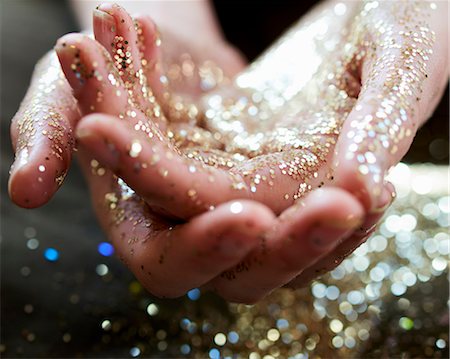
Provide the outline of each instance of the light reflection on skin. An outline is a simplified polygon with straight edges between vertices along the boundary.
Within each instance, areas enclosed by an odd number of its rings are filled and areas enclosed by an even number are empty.
[[[243,73],[236,78],[236,84],[242,88],[248,88],[259,91],[272,90],[287,101],[304,90],[307,84],[325,61],[327,56],[332,53],[343,36],[342,30],[346,26],[342,23],[347,21],[349,17],[339,17],[347,12],[347,5],[339,2],[334,9],[328,8],[323,10],[319,8],[312,14],[304,18],[291,30],[283,36],[264,54]],[[352,15],[349,10],[348,16]]]

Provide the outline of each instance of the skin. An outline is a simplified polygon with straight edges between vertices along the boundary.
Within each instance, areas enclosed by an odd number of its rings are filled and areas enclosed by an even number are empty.
[[[104,139],[120,142],[125,146],[130,145],[126,137],[132,130],[117,119],[103,115],[90,115],[78,124],[79,141],[82,145],[80,158],[89,180],[94,202],[100,221],[123,258],[141,281],[152,293],[163,296],[178,296],[193,287],[208,283],[207,287],[215,290],[227,299],[250,303],[297,277],[291,284],[297,286],[304,284],[319,272],[330,269],[370,234],[370,229],[380,216],[380,212],[389,204],[392,188],[387,185],[378,197],[376,203],[368,196],[361,196],[370,181],[356,183],[347,180],[355,178],[355,163],[339,157],[351,143],[339,140],[335,158],[342,164],[338,169],[343,173],[336,178],[348,178],[340,185],[358,197],[360,202],[341,189],[328,188],[310,193],[300,202],[290,208],[280,210],[281,214],[278,218],[263,204],[252,201],[240,201],[243,209],[238,216],[230,212],[231,204],[226,202],[227,198],[219,198],[216,210],[195,216],[186,224],[176,225],[151,213],[139,198],[132,205],[126,202],[126,211],[139,214],[153,223],[152,228],[130,228],[125,223],[111,227],[111,211],[104,207],[104,194],[116,190],[111,172],[107,170],[104,176],[90,176],[90,157],[93,153],[106,165],[117,171],[106,159],[101,157],[100,145]],[[178,254],[174,249],[169,256],[175,260],[169,265],[165,263],[158,265],[155,256],[162,251],[165,236],[168,231],[179,241],[187,241],[186,245],[176,248],[192,248],[198,253],[208,253],[208,263],[192,265],[192,258],[183,250]],[[216,241],[220,241],[221,233],[213,233],[223,225],[239,229],[238,233],[233,233],[230,237],[237,240],[236,248],[241,249],[230,251],[234,254],[223,259],[223,250],[218,250]],[[131,252],[128,243],[122,239],[122,232],[128,237],[130,233],[135,233],[137,238],[160,238],[154,241],[146,241],[145,248]],[[12,172],[12,194],[19,197],[13,186],[21,180],[31,163],[39,163],[31,153],[27,166]],[[64,107],[67,112],[62,111],[69,125],[76,122],[77,110]],[[225,276],[220,273],[240,263],[246,269],[234,277],[228,270]],[[325,238],[330,245],[316,247],[318,234],[312,228],[325,228],[320,234],[320,242]],[[153,280],[149,280],[142,272],[142,263],[150,264]],[[448,65],[437,60],[431,63],[430,78],[436,80],[438,76],[433,77],[433,63],[439,69]],[[435,95],[426,102],[424,108],[433,108],[437,101]],[[423,122],[428,110],[416,111],[421,117],[415,124]],[[133,182],[133,188],[137,191],[149,183]],[[346,226],[329,230],[330,224],[344,222]],[[262,235],[267,249],[262,254],[260,248]],[[102,141],[92,140],[92,134],[102,134]],[[396,156],[388,156],[386,163],[395,163]],[[177,279],[181,273],[188,278],[181,283]],[[187,263],[174,270],[174,263]],[[358,230],[365,216],[363,230]],[[446,85],[444,80],[436,91]],[[366,97],[357,100],[365,104]],[[199,238],[198,242],[192,243],[193,237]],[[127,170],[121,169],[121,173],[130,174]],[[438,31],[438,38],[446,35]],[[257,263],[249,266],[241,263]],[[82,108],[83,99],[78,98]],[[347,238],[345,242],[339,245],[340,241]],[[111,181],[111,187],[104,186]],[[153,194],[147,197],[153,201]],[[203,268],[198,274],[196,268]],[[376,213],[369,212],[375,207]],[[439,54],[442,48],[435,49]],[[248,227],[249,219],[253,225]],[[405,148],[410,145],[405,141]],[[174,181],[179,184],[181,180]]]

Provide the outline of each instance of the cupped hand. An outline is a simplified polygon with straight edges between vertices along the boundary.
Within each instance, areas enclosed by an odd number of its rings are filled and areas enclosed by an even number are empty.
[[[420,58],[416,61],[411,58],[404,60],[405,69],[391,68],[392,73],[405,74],[404,82],[410,87],[408,91],[403,91],[402,84],[400,88],[400,93],[411,95],[411,90],[419,91],[420,84],[416,75],[415,68],[408,65],[415,61],[415,65],[418,69],[422,69],[422,76],[426,64],[429,58],[427,54],[432,55],[430,47],[434,46],[434,42],[425,38],[427,31],[426,23],[417,15],[415,23],[411,22],[404,28],[397,26],[393,18],[394,13],[405,11],[406,17],[417,10],[416,5],[420,8],[424,4],[417,4],[408,8],[397,8],[381,7],[380,11],[374,11],[377,6],[367,2],[360,10],[355,5],[331,4],[326,4],[303,21],[303,27],[310,26],[309,34],[303,40],[310,44],[324,37],[323,27],[316,27],[317,33],[311,30],[316,25],[327,20],[331,16],[339,15],[340,21],[334,21],[335,26],[345,26],[350,27],[352,36],[338,31],[333,32],[331,25],[326,35],[329,35],[328,49],[319,51],[316,47],[310,46],[309,53],[302,52],[302,57],[309,57],[313,60],[315,56],[321,60],[316,65],[310,66],[309,70],[314,69],[310,74],[302,74],[308,81],[296,78],[286,87],[295,94],[291,98],[297,96],[296,102],[291,100],[289,106],[294,108],[290,118],[282,117],[280,122],[280,117],[273,116],[280,127],[295,124],[301,125],[298,120],[311,117],[311,113],[319,113],[318,107],[329,116],[334,116],[340,118],[344,124],[343,131],[344,136],[339,137],[339,141],[340,146],[334,160],[339,164],[335,170],[335,176],[337,184],[344,187],[359,198],[368,212],[362,231],[354,234],[352,238],[338,248],[329,256],[316,263],[316,265],[307,270],[294,284],[298,285],[320,272],[331,269],[335,266],[370,234],[373,227],[390,202],[394,191],[391,185],[384,183],[384,174],[372,169],[378,166],[372,166],[374,159],[383,162],[387,159],[387,163],[394,164],[399,157],[395,144],[399,143],[404,152],[411,139],[411,129],[407,127],[410,123],[403,118],[406,127],[398,129],[395,125],[388,131],[390,138],[394,144],[391,157],[387,158],[380,152],[366,153],[362,155],[369,163],[362,163],[360,153],[355,154],[352,161],[347,152],[355,152],[355,148],[362,149],[363,145],[370,148],[374,147],[370,142],[373,137],[373,132],[368,131],[362,145],[354,146],[362,142],[357,135],[355,143],[346,139],[356,135],[351,132],[357,122],[353,121],[353,126],[348,126],[355,112],[367,109],[365,92],[368,86],[383,88],[381,84],[376,82],[377,76],[367,76],[368,69],[374,73],[386,67],[385,58],[392,62],[392,51],[398,54],[399,45],[393,42],[393,34],[404,34],[407,28],[421,27],[423,39],[416,38],[412,40],[422,44],[422,48],[412,52],[413,55],[420,54],[424,62],[420,63]],[[214,130],[226,138],[231,132],[232,138],[239,138],[240,133],[234,133],[227,124],[232,124],[235,119],[231,115],[231,120],[215,114],[206,118],[206,128]],[[254,64],[252,69],[239,77],[237,83],[241,82],[246,85],[240,87],[261,90],[261,84],[253,84],[247,80],[258,78],[255,74],[260,74],[271,65],[271,52],[259,61],[264,65]],[[333,105],[332,111],[327,112],[322,109],[331,109],[323,101],[311,100],[311,93],[321,94],[317,79],[322,80],[322,86],[332,90],[325,94],[324,99],[330,101],[330,94],[335,94],[337,98],[341,97],[345,99],[350,98],[353,102],[341,104],[336,100]],[[254,123],[251,118],[241,119],[241,125],[246,126],[244,139],[248,141],[256,133],[256,140],[261,132],[259,126],[252,134],[250,129]],[[264,146],[264,137],[262,144],[255,149],[243,144],[229,141],[234,148],[241,146],[238,150],[260,154],[259,149]],[[436,61],[430,61],[430,76],[444,65],[444,61],[439,61],[439,57],[432,56]],[[248,100],[248,93],[240,97],[236,97],[236,91],[240,96],[243,91],[230,90],[232,102],[228,98],[228,103],[235,104],[243,98]],[[427,97],[432,100],[424,103],[427,108],[425,113],[429,114],[440,96]],[[386,25],[389,30],[387,32],[389,36],[379,43],[379,33],[385,33],[385,29],[379,30],[383,20],[387,21]],[[217,106],[213,105],[209,108],[220,114],[230,109],[230,104],[225,110],[220,106],[217,112]],[[393,111],[385,104],[391,101],[391,107],[395,107],[395,98],[388,98],[384,105],[388,111]],[[433,93],[439,92],[445,84],[445,78],[440,84]],[[262,76],[258,77],[267,83],[262,84],[263,88],[272,82]],[[253,104],[243,102],[245,110],[252,109]],[[398,99],[397,103],[402,105],[409,106],[405,99]],[[437,52],[442,53],[442,45],[445,41],[438,41],[441,45],[437,45]],[[338,63],[337,69],[326,62],[331,60]],[[213,101],[217,100],[217,93],[207,97]],[[380,141],[386,148],[386,141],[382,141],[383,135],[379,133]],[[359,42],[368,38],[372,39],[371,47],[367,41]],[[270,130],[274,123],[270,124],[265,123],[266,127]],[[276,111],[269,108],[268,112],[276,115]],[[427,116],[422,116],[418,123],[422,123]],[[286,48],[286,38],[280,41]],[[305,111],[305,104],[313,108]],[[410,44],[405,40],[404,45],[406,49]],[[385,97],[376,95],[380,102]],[[395,137],[395,131],[399,132],[399,138]],[[400,114],[404,113],[401,108],[397,108]],[[294,40],[291,45],[299,41],[292,36]],[[221,125],[217,127],[217,116]],[[352,24],[351,20],[355,15],[356,19]],[[259,112],[262,106],[255,106]],[[341,149],[348,145],[346,152]],[[338,81],[325,81],[330,78]],[[442,30],[436,32],[442,36]],[[350,116],[346,118],[350,107]],[[417,127],[417,123],[412,123],[413,127]],[[286,104],[285,97],[281,103]],[[380,112],[376,112],[375,116],[379,116]],[[280,78],[277,72],[274,76]],[[242,108],[238,114],[242,115]],[[300,112],[304,116],[297,116]],[[429,78],[427,73],[424,78]],[[416,79],[415,83],[410,79]],[[351,169],[358,172],[350,172]],[[335,33],[334,37],[329,34]],[[349,167],[345,164],[351,163]],[[336,49],[340,50],[335,54]],[[205,109],[208,110],[208,103]],[[297,30],[297,34],[302,32]],[[367,78],[372,79],[367,82]],[[401,79],[397,79],[401,84]],[[226,102],[221,99],[221,103]],[[371,66],[372,62],[376,65]],[[301,39],[303,37],[296,35]],[[303,112],[297,109],[301,108]]]
[[[216,82],[216,78],[209,76],[209,80],[186,75],[198,66],[200,76],[206,72],[221,73],[217,67],[200,65],[191,61],[183,62],[178,70],[182,72],[181,81],[173,80],[171,65],[168,69],[155,27],[149,18],[137,18],[137,27],[126,12],[118,5],[101,5],[95,15],[94,26],[97,42],[79,34],[68,35],[59,40],[56,49],[63,69],[84,114],[99,113],[115,116],[97,116],[81,121],[76,130],[79,142],[138,193],[154,210],[178,218],[187,219],[227,201],[245,198],[260,202],[279,214],[308,192],[332,180],[330,161],[342,120],[350,110],[354,99],[348,96],[332,100],[333,96],[345,91],[335,87],[320,101],[321,109],[306,104],[303,94],[297,93],[289,99],[282,93],[272,93],[268,90],[256,88],[242,88],[238,81],[265,66],[257,63],[234,82],[225,82],[203,95],[202,84]],[[286,41],[269,52],[266,57],[277,58],[287,42],[291,48],[294,41]],[[267,76],[270,82],[283,81],[287,68],[276,78]],[[180,91],[188,81],[190,90],[187,95]],[[328,81],[321,88],[332,88]],[[184,102],[172,100],[180,97]]]
[[[321,254],[317,255],[306,264],[298,261],[296,270],[291,270],[289,275],[279,276],[280,272],[276,270],[275,271],[273,276],[262,275],[266,271],[270,271],[271,266],[269,264],[271,259],[276,259],[274,254],[281,254],[275,250],[265,251],[265,245],[262,245],[257,248],[249,249],[246,256],[247,260],[238,261],[239,264],[232,270],[228,269],[215,279],[210,282],[210,287],[215,288],[221,293],[225,293],[224,295],[228,298],[235,300],[250,302],[258,298],[272,289],[277,287],[288,281],[288,278],[292,278],[295,274],[303,271],[302,275],[290,284],[297,286],[302,284],[323,270],[329,270],[337,263],[365,238],[370,231],[367,230],[378,220],[376,219],[380,217],[380,213],[372,213],[367,216],[364,230],[359,233],[351,230],[343,236],[336,235],[336,237],[328,236],[331,240],[337,237],[341,239],[351,236],[342,245],[335,247],[336,243],[326,250],[323,250]],[[324,14],[317,11],[305,19],[303,28],[307,27],[306,25],[310,26],[309,30],[316,28],[317,32],[309,31],[310,36],[307,48],[310,46],[310,52],[305,54],[307,58],[310,55],[317,55],[317,49],[309,45],[324,35],[323,28],[311,26],[311,25],[323,23],[323,20],[335,13],[340,13],[341,19],[346,19],[341,21],[340,25],[348,25],[349,17],[347,16],[342,16],[342,7],[335,7],[329,4],[322,7],[321,11],[325,10]],[[346,70],[344,78],[345,83],[350,84],[346,93],[353,96],[349,96],[354,99],[358,97],[360,84],[354,78],[358,79],[358,76],[348,76],[353,73]],[[363,196],[359,196],[367,208],[377,207],[380,211],[390,200],[390,193],[392,193],[392,189],[388,184],[383,192],[385,196],[376,196],[380,199],[384,198],[384,203],[378,202],[379,203],[365,201]],[[289,243],[291,243],[293,247],[287,245],[286,248],[296,254],[299,249],[304,247],[307,248],[307,244],[303,243],[303,239],[308,238],[306,234],[310,231],[305,231],[298,231],[303,236],[299,236],[297,241],[292,241],[293,236],[286,236],[290,239]],[[263,236],[264,241],[258,240],[262,243],[272,243],[276,247],[275,243],[285,243],[282,241],[286,241],[286,238],[282,236],[278,236],[278,237],[271,232],[267,232],[261,228],[261,232],[272,233],[272,235],[267,234]],[[318,64],[306,68],[304,77],[308,80],[315,77],[311,76],[316,73],[317,68],[322,68],[325,66],[318,66],[323,63],[322,59],[327,57],[326,56],[320,57],[319,55],[320,60]],[[314,81],[312,81],[313,85],[311,85],[311,81],[301,81],[303,79],[295,78],[297,87],[297,92],[292,92],[297,93],[304,88],[314,89]],[[333,197],[333,193],[328,193],[327,202],[330,201],[330,209],[333,205],[333,198],[339,199],[344,203],[346,202],[344,197]],[[245,291],[240,284],[246,285],[249,283],[255,284],[254,290],[249,292]],[[299,222],[306,214],[297,207],[297,210],[291,209],[291,213],[302,213],[299,217]],[[356,190],[359,186],[350,186],[349,191],[357,194],[361,191]],[[289,225],[285,227],[294,231],[296,222],[294,219]],[[102,116],[101,116],[94,119],[86,118],[86,123],[89,123],[89,121],[96,122],[99,117],[102,122]],[[277,228],[281,228],[276,226],[282,226],[278,222],[278,220],[274,220],[273,225]],[[346,111],[335,111],[339,114],[345,116],[347,115]],[[153,237],[149,234],[151,230],[148,230],[144,238],[148,238]],[[355,213],[359,211],[354,211],[355,218],[361,217],[361,213]],[[278,232],[286,234],[290,231],[278,229]],[[318,109],[320,106],[320,102],[316,101],[317,102],[312,101],[313,105],[315,103]],[[133,153],[132,147],[127,148],[128,154]],[[110,118],[104,121],[106,121],[111,124],[115,120]],[[129,262],[137,264],[139,262],[131,258]],[[313,193],[304,198],[305,201],[315,194]],[[328,75],[334,72],[321,71],[324,74]],[[152,291],[156,290],[147,284],[146,286]],[[215,212],[213,210],[212,212],[201,215],[199,216],[205,216]],[[325,217],[317,216],[318,222]],[[99,196],[97,201],[102,202],[102,196]],[[261,285],[258,290],[256,290],[256,283]],[[333,48],[329,51],[324,53],[333,53]],[[311,102],[310,96],[304,96]],[[357,183],[360,185],[362,182],[365,187],[364,181],[361,181]],[[138,146],[134,146],[135,150],[141,148]],[[108,171],[102,168],[101,173]],[[235,205],[234,208],[240,208],[240,205]],[[322,210],[326,210],[328,208],[323,206]],[[349,227],[354,227],[354,221]],[[209,126],[214,126],[214,124],[210,122]],[[121,233],[130,233],[128,230]],[[355,70],[353,65],[349,68]],[[305,87],[305,82],[307,83],[309,87]],[[325,194],[327,194],[328,189],[325,189]],[[348,6],[348,12],[352,6]],[[356,106],[352,111],[352,113],[356,110]],[[343,131],[347,131],[345,125]],[[142,206],[142,201],[138,200],[138,201]],[[356,70],[353,75],[358,74]],[[248,258],[253,258],[252,260],[248,261]],[[337,94],[339,95],[342,93],[338,91]],[[326,83],[329,85],[336,85],[334,84]],[[214,115],[210,117],[214,120]],[[267,240],[267,238],[272,238],[272,240]],[[316,76],[315,78],[320,78],[320,76]],[[254,109],[252,108],[251,112],[253,113]],[[91,163],[89,160],[85,163]],[[312,205],[309,202],[308,207]],[[231,212],[231,203],[229,209]],[[259,253],[259,255],[255,255],[254,253]],[[249,265],[249,263],[254,263],[253,265]],[[137,266],[135,270],[135,274],[137,271]],[[233,93],[237,93],[234,89]],[[338,142],[342,142],[340,138]],[[331,212],[333,216],[335,212]],[[154,233],[153,229],[150,233]],[[284,258],[282,254],[280,258]],[[267,267],[263,264],[267,263]],[[243,281],[239,281],[241,277]],[[334,56],[334,61],[337,61]],[[306,251],[306,253],[312,253],[307,251]],[[351,105],[349,110],[352,109]],[[339,44],[339,41],[335,42]],[[348,63],[352,63],[350,60]],[[45,171],[41,172],[45,174]],[[315,203],[318,200],[314,200]],[[257,204],[253,203],[251,204],[255,205]],[[133,218],[132,214],[130,218]],[[118,234],[118,231],[114,232]],[[269,257],[268,253],[271,253]],[[271,257],[273,252],[273,258]],[[284,278],[281,281],[280,278]],[[248,109],[252,107],[247,107]],[[297,108],[297,113],[299,113]],[[339,171],[339,166],[337,170]],[[220,110],[216,112],[220,112]]]
[[[141,83],[136,84],[123,61],[109,62],[109,56],[98,43],[82,35],[67,35],[58,42],[57,52],[83,112],[102,111],[84,118],[76,130],[80,138],[80,159],[89,183],[95,208],[103,227],[113,242],[120,256],[149,291],[158,296],[177,296],[194,287],[205,285],[229,300],[251,303],[286,283],[334,249],[339,242],[351,235],[361,222],[363,210],[358,201],[344,191],[330,188],[313,192],[276,218],[272,211],[261,203],[241,199],[217,205],[214,209],[193,217],[185,224],[156,215],[154,206],[150,206],[103,165],[117,160],[115,153],[124,149],[129,158],[141,157],[144,146],[151,144],[150,162],[155,155],[173,160],[178,153],[168,152],[176,146],[164,139],[165,132],[170,124],[162,115],[157,101],[150,92],[150,88],[143,90]],[[117,126],[128,125],[132,136],[144,131],[145,136],[131,141],[126,131],[113,142]],[[93,131],[99,123],[109,124],[102,129],[106,141],[94,139],[94,146],[90,143]],[[116,8],[116,19],[129,31],[131,20],[120,8]],[[95,149],[98,143],[107,147],[111,158],[101,161]],[[162,186],[169,176],[160,170],[156,173]],[[99,23],[96,33],[101,40],[101,29],[111,29]],[[141,164],[132,168],[135,173],[148,169]],[[128,145],[125,149],[117,148],[120,138]],[[140,70],[135,63],[128,62],[134,73]],[[119,119],[104,113],[117,110]],[[144,47],[151,51],[153,42]],[[133,37],[123,41],[133,43]],[[102,79],[109,79],[106,85]]]
[[[119,162],[110,165],[140,194],[150,203],[162,204],[175,216],[188,218],[226,200],[247,198],[259,201],[279,213],[310,190],[325,185],[341,186],[359,198],[368,211],[381,211],[389,201],[383,188],[385,171],[400,159],[408,147],[418,124],[425,120],[424,114],[418,121],[408,120],[418,99],[412,95],[421,91],[420,74],[426,79],[425,67],[430,66],[430,76],[445,70],[445,62],[439,60],[445,47],[445,41],[434,42],[432,30],[427,27],[426,11],[419,11],[425,4],[412,4],[405,6],[329,2],[316,9],[232,82],[220,80],[220,68],[209,65],[201,68],[198,61],[187,60],[174,66],[164,66],[171,57],[164,54],[165,47],[158,48],[154,25],[147,18],[140,30],[147,47],[145,59],[150,58],[153,65],[143,67],[148,82],[170,123],[161,127],[181,153],[174,161],[162,160],[151,170],[137,174],[130,169],[141,164],[140,158],[130,158],[125,151],[118,151]],[[136,38],[130,26],[120,31],[97,31],[99,41],[117,58],[115,39]],[[162,194],[164,187],[153,173],[161,170],[174,180],[167,181],[165,197],[159,200],[151,188]],[[133,139],[125,136],[119,131],[107,141],[125,149]],[[132,43],[127,45],[129,56],[123,53],[121,59],[133,63],[139,56]],[[110,155],[90,138],[91,149],[100,158]],[[109,123],[84,123],[80,127],[93,126],[92,132],[99,134]],[[421,29],[416,38],[407,38],[409,28]],[[437,102],[435,95],[433,103],[423,102],[428,114]],[[216,86],[205,95],[201,87],[208,83]],[[123,11],[108,5],[102,9],[111,13]],[[441,91],[446,83],[445,78],[438,83],[436,91]],[[404,12],[405,20],[396,22],[396,15]],[[210,191],[206,178],[213,183],[217,191]],[[146,159],[150,151],[144,141],[143,150]],[[388,81],[381,76],[389,66]],[[142,80],[134,93],[142,92]],[[163,116],[154,121],[160,124],[166,120]],[[305,69],[299,70],[298,64],[304,61]],[[337,154],[333,154],[335,144],[338,139]],[[433,45],[439,54],[433,56]],[[201,79],[198,73],[209,74]],[[111,25],[119,20],[109,19]],[[374,108],[374,101],[381,104]],[[132,68],[132,76],[138,70]],[[175,190],[170,187],[177,183]]]

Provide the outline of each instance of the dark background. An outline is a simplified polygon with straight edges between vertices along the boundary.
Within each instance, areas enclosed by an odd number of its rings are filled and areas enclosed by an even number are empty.
[[[21,356],[28,357],[47,356],[62,357],[68,353],[89,355],[128,354],[129,349],[121,349],[120,343],[100,348],[92,344],[102,342],[98,324],[103,312],[115,307],[126,311],[126,317],[138,316],[142,314],[127,307],[127,303],[133,303],[127,285],[132,279],[131,275],[114,257],[104,258],[99,256],[96,247],[99,242],[105,239],[98,227],[89,204],[89,197],[78,168],[73,166],[63,187],[49,204],[37,210],[26,210],[15,207],[8,199],[7,190],[8,171],[13,158],[9,136],[10,121],[26,91],[35,62],[53,46],[57,38],[65,33],[78,30],[65,2],[44,0],[0,0],[1,28],[1,207],[2,226],[1,231],[1,341],[0,352],[7,356]],[[228,39],[239,48],[251,61],[314,4],[314,1],[215,1],[218,16]],[[448,97],[448,89],[433,117],[419,132],[409,153],[404,159],[408,162],[430,162],[448,164]],[[60,260],[56,263],[47,263],[41,254],[45,248],[51,246],[60,250]],[[100,278],[94,273],[97,263],[107,264],[112,274],[107,278]],[[26,243],[30,236],[37,238],[41,246],[35,251],[27,250]],[[72,340],[67,344],[60,339],[69,329],[72,334]],[[42,333],[43,324],[46,332],[32,341],[28,340],[30,333]],[[25,313],[24,308],[28,304],[33,304],[33,313]],[[77,326],[86,332],[76,335]],[[28,268],[29,274],[24,276],[24,268]]]

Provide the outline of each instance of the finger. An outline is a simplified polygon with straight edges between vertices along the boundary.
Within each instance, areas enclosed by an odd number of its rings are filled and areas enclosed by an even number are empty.
[[[136,259],[135,274],[141,263],[149,267],[152,274],[150,278],[145,275],[138,277],[144,284],[148,283],[151,289],[165,288],[163,295],[172,297],[182,295],[192,288],[198,287],[211,280],[225,270],[236,265],[254,248],[258,245],[260,236],[272,226],[275,217],[271,211],[264,206],[256,202],[242,200],[221,204],[216,209],[193,218],[187,223],[179,226],[165,233],[160,233],[146,250],[137,247],[135,251],[143,254]]]
[[[335,161],[337,185],[347,189],[361,200],[367,210],[372,210],[378,206],[382,190],[384,177],[388,169],[402,158],[408,149],[420,124],[424,121],[423,104],[424,91],[429,84],[428,75],[430,71],[428,61],[433,51],[434,35],[428,28],[422,26],[422,14],[411,16],[403,22],[393,18],[398,11],[394,11],[395,4],[386,3],[378,9],[373,11],[371,16],[382,18],[384,22],[395,24],[390,31],[379,32],[375,29],[371,30],[377,45],[366,49],[362,64],[362,87],[356,104],[345,122],[337,144]],[[411,12],[411,4],[400,4],[406,14]],[[408,28],[400,24],[409,23]],[[411,33],[413,28],[420,29]]]
[[[147,200],[154,205],[158,205],[179,217],[186,218],[204,211],[226,199],[240,198],[242,191],[236,190],[234,184],[240,181],[239,177],[181,156],[164,137],[152,118],[149,122],[141,111],[134,109],[122,81],[104,48],[92,39],[79,34],[69,34],[60,39],[57,44],[56,49],[63,69],[84,113],[95,111],[116,115],[127,121],[116,120],[117,128],[110,127],[113,123],[103,120],[83,121],[77,128],[80,142],[92,150],[103,163],[113,168],[118,175],[123,175],[125,180]],[[143,156],[150,164],[145,170],[146,163],[142,163],[142,158],[129,154],[133,141],[140,138],[142,142]],[[210,187],[213,182],[221,191],[212,193],[203,189]],[[104,140],[108,140],[114,151],[119,157],[111,155],[111,146],[106,146]],[[123,159],[117,162],[111,163],[110,158]],[[178,205],[179,199],[184,200],[185,206]],[[131,132],[125,121],[134,126]],[[97,136],[92,135],[97,131]]]
[[[163,75],[162,55],[161,46],[162,43],[158,29],[156,25],[150,17],[146,15],[141,15],[139,14],[134,17],[136,23],[136,27],[138,35],[138,41],[142,59],[143,70],[154,93],[160,103],[164,103],[166,95],[165,94],[167,90],[167,84],[165,80],[161,80],[161,75]]]
[[[205,211],[225,201],[244,196],[245,191],[236,189],[235,183],[238,180],[227,172],[180,155],[179,153],[154,132],[145,133],[121,120],[114,117],[98,114],[85,117],[81,120],[77,128],[77,137],[80,143],[101,163],[111,169],[139,194],[148,203],[154,207],[160,207],[173,216],[181,218],[187,218]],[[151,133],[151,142],[147,139]]]
[[[305,270],[285,286],[292,288],[298,288],[303,287],[309,284],[309,282],[317,277],[333,270],[341,264],[343,260],[349,256],[357,248],[369,238],[374,232],[378,224],[395,197],[395,190],[392,184],[388,182],[383,191],[381,203],[381,207],[375,211],[367,215],[362,225],[346,241],[341,244],[328,255],[321,259]]]
[[[265,207],[255,202],[247,201],[239,201],[222,204],[214,210],[205,213],[184,224],[169,222],[151,212],[144,202],[137,197],[128,187],[113,177],[111,172],[102,170],[97,162],[88,161],[87,152],[82,150],[82,166],[87,174],[95,208],[103,228],[112,242],[119,256],[129,267],[146,289],[155,295],[162,297],[176,297],[185,294],[188,290],[202,285],[223,271],[239,262],[258,242],[258,237],[272,225],[274,218],[273,213]]]
[[[158,106],[155,102],[153,113],[147,112],[147,116],[134,105],[136,105],[120,76],[118,69],[113,63],[108,53],[99,43],[81,34],[69,34],[59,39],[55,48],[63,70],[84,115],[96,112],[117,116],[144,133],[149,137],[156,136],[162,141],[163,136],[157,122],[163,121],[163,114],[158,110]]]
[[[10,196],[13,202],[22,207],[29,208],[39,207],[47,202],[57,190],[63,181],[70,165],[74,142],[72,131],[73,126],[80,116],[76,102],[71,93],[70,87],[65,80],[56,56],[53,52],[46,55],[36,66],[30,86],[19,110],[13,118],[11,126],[11,137],[15,154],[15,159],[11,169],[8,187]]]
[[[207,162],[207,156],[197,151],[198,157],[181,155],[164,140],[154,127],[149,133],[142,133],[139,126],[132,127],[127,123],[116,118],[99,114],[89,116],[81,120],[77,128],[77,138],[101,163],[111,169],[138,193],[148,203],[155,209],[179,218],[189,218],[223,202],[238,198],[246,198],[258,201],[266,205],[278,214],[297,198],[301,197],[312,188],[322,185],[327,173],[327,169],[320,160],[313,161],[314,155],[304,150],[287,151],[259,157],[237,166],[230,171],[227,166],[220,166],[220,157],[216,156]],[[223,156],[226,164],[232,159]]]
[[[163,85],[160,79],[160,72],[156,67],[159,57],[159,53],[156,43],[156,29],[150,22],[145,18],[142,23],[135,22],[123,8],[116,4],[102,4],[94,12],[94,32],[97,41],[104,46],[110,54],[126,88],[133,99],[137,107],[149,117],[154,117],[154,111],[162,112],[154,95],[155,90],[159,95],[159,101],[163,100],[162,95]],[[162,115],[158,117],[161,126],[165,126],[165,119]],[[152,76],[147,79],[147,75]]]
[[[281,215],[275,230],[268,235],[263,243],[241,263],[231,270],[225,271],[221,276],[214,279],[211,284],[218,293],[229,300],[250,303],[257,301],[275,289],[288,282],[306,268],[333,250],[339,243],[347,238],[360,223],[363,213],[363,209],[359,202],[352,196],[343,190],[332,188],[327,188],[313,191],[304,198],[301,205],[292,206]]]
[[[131,102],[126,89],[109,55],[101,45],[87,36],[82,34],[73,33],[64,36],[58,40],[55,49],[65,75],[79,103],[81,111],[85,115],[94,112],[100,112],[117,116],[122,118],[131,117]]]

